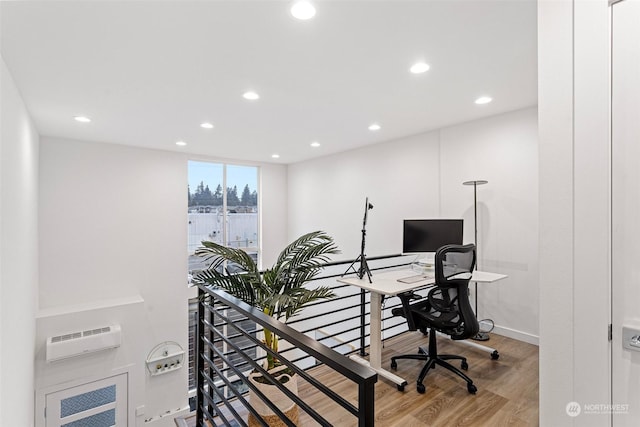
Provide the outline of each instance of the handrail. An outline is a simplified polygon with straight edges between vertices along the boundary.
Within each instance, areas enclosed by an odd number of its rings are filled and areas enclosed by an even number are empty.
[[[352,360],[255,308],[221,290],[212,289],[204,285],[199,285],[197,360],[197,374],[198,378],[196,420],[198,426],[203,426],[205,418],[210,421],[217,415],[227,422],[221,412],[213,409],[215,402],[214,393],[228,408],[232,405],[226,396],[218,391],[214,377],[222,376],[221,380],[227,382],[214,359],[225,360],[226,354],[216,347],[214,335],[218,336],[232,352],[242,355],[245,361],[280,389],[292,400],[320,424],[328,426],[332,425],[300,398],[291,393],[240,348],[216,328],[216,320],[210,320],[216,317],[232,327],[235,331],[270,353],[272,351],[254,336],[253,331],[247,331],[222,313],[219,309],[232,310],[264,328],[268,329],[287,341],[297,349],[316,359],[358,385],[359,395],[357,407],[353,405],[319,382],[281,354],[277,355],[280,360],[310,384],[358,418],[358,425],[362,427],[374,426],[374,385],[377,380],[377,374],[371,369]],[[256,415],[250,403],[241,397],[242,393],[230,384],[226,384],[238,399],[252,414]],[[246,378],[243,372],[231,364],[226,365],[250,388],[254,387]],[[278,408],[271,408],[286,425],[294,425]],[[244,425],[244,421],[236,420],[240,425]],[[236,411],[231,412],[237,416]]]

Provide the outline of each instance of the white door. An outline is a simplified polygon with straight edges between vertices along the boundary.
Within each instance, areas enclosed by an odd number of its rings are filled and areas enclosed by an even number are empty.
[[[110,427],[114,426],[127,427],[127,373],[111,377],[57,391],[46,395],[46,427]]]
[[[623,327],[628,326],[640,331],[640,0],[625,0],[612,6],[612,214],[612,321],[613,328],[612,355],[612,404],[613,423],[615,427],[640,425],[640,351],[623,348]]]

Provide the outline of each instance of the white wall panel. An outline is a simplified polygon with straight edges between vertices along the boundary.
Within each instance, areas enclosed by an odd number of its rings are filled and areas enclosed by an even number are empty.
[[[573,402],[582,409],[591,404],[608,404],[610,400],[610,367],[607,328],[609,321],[609,203],[608,76],[608,33],[606,1],[543,1],[538,2],[540,175],[540,425],[569,426],[605,426],[611,424],[609,413],[568,413],[567,406]]]
[[[37,294],[38,278],[38,201],[38,161],[39,137],[13,80],[3,60],[0,60],[0,261],[0,426],[33,426],[33,363],[35,332],[35,316],[38,304]]]
[[[573,206],[572,199],[573,177],[572,126],[573,116],[572,105],[573,87],[572,78],[572,2],[558,2],[546,1],[539,3],[539,84],[540,184],[540,414],[540,425],[571,425],[572,420],[566,414],[565,407],[573,398],[574,373],[573,368],[574,351],[573,332]],[[560,256],[565,262],[557,262]]]
[[[614,5],[612,9],[613,40],[612,49],[612,150],[613,158],[612,215],[613,221],[612,258],[613,340],[612,347],[613,403],[628,405],[628,411],[616,414],[613,425],[629,427],[640,424],[640,353],[622,347],[622,326],[640,329],[640,287],[637,282],[640,275],[640,238],[640,224],[638,217],[640,210],[640,124],[639,116],[640,106],[640,2],[627,0]]]
[[[575,209],[574,230],[575,263],[574,268],[574,342],[576,357],[573,364],[575,401],[584,405],[609,403],[611,398],[611,345],[608,341],[608,326],[611,319],[610,267],[611,209],[611,168],[609,120],[609,60],[610,48],[608,2],[604,0],[591,1],[576,1],[574,8],[574,160],[574,205]],[[608,410],[586,415],[575,423],[581,427],[601,427],[611,424],[611,416]]]

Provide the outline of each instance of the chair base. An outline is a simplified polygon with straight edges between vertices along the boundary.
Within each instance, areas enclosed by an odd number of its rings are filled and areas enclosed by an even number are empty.
[[[410,354],[391,357],[391,369],[397,369],[397,360],[401,359],[422,360],[426,362],[419,375],[417,381],[417,391],[423,394],[426,390],[423,381],[429,371],[439,365],[457,375],[466,381],[468,392],[475,395],[477,388],[471,379],[459,369],[446,361],[449,360],[461,360],[461,369],[466,370],[468,369],[467,359],[463,356],[446,354],[440,355],[437,354],[436,339],[436,332],[431,328],[429,335],[429,350],[419,346],[418,354]]]

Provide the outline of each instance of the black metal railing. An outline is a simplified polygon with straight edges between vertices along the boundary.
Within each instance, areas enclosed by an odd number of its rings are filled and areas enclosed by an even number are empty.
[[[353,260],[329,263],[324,266],[322,273],[308,284],[308,286],[327,286],[337,295],[333,299],[320,301],[307,305],[301,314],[291,319],[286,323],[304,333],[314,332],[318,341],[345,354],[358,352],[363,356],[368,342],[369,334],[367,330],[369,326],[370,304],[368,292],[337,281],[339,278],[343,277],[346,270]],[[400,300],[396,298],[391,298],[384,301],[382,316],[383,328],[383,340],[391,338],[407,330],[405,319],[391,315],[392,309],[401,306]],[[416,256],[389,255],[367,258],[368,264],[373,275],[378,271],[391,269],[406,268],[411,264]],[[354,272],[346,276],[355,276]],[[332,321],[327,321],[328,316]]]
[[[244,392],[248,389],[286,426],[295,426],[299,417],[279,406],[266,396],[256,384],[248,379],[248,372],[257,371],[269,383],[274,386],[318,425],[333,426],[316,408],[292,391],[262,367],[261,360],[246,354],[248,348],[258,347],[264,352],[272,355],[299,377],[300,382],[308,384],[344,411],[354,417],[354,422],[349,424],[365,427],[374,425],[374,386],[378,375],[372,370],[347,358],[310,337],[252,307],[238,299],[220,290],[214,290],[200,284],[198,311],[197,369],[196,422],[199,427],[209,425],[232,425],[232,421],[241,426],[252,425],[267,426],[263,413],[258,412],[254,398],[247,399]],[[311,375],[297,363],[304,358],[312,358],[353,383],[357,390],[356,401],[340,395]],[[296,360],[284,356],[282,352],[275,354],[256,336],[262,328],[267,328],[284,340],[295,350],[296,355],[302,352],[305,356]],[[245,328],[253,322],[256,328]]]
[[[212,417],[224,425],[228,425],[215,406],[228,407],[246,402],[245,395],[249,389],[246,379],[247,372],[258,370],[268,351],[257,336],[264,326],[271,328],[255,319],[265,317],[264,321],[271,322],[272,318],[222,292],[200,287],[198,300],[206,303],[190,305],[201,308],[191,317],[190,335],[197,324],[201,325],[201,339],[195,341],[204,351],[192,351],[190,386],[195,387],[198,379],[197,408],[202,411],[203,418]],[[321,346],[324,351],[332,350],[343,355],[358,353],[363,356],[369,339],[368,329],[369,325],[370,305],[368,292],[337,281],[343,275],[352,260],[326,264],[318,278],[308,283],[307,287],[326,286],[332,289],[336,296],[328,300],[321,300],[308,305],[301,313],[291,318],[284,327],[295,331],[297,337]],[[308,350],[286,339],[280,344],[279,359],[285,360],[306,376],[306,371],[326,362],[323,358],[315,356]],[[392,309],[401,305],[398,298],[389,298],[383,303],[382,320],[383,341],[407,331],[406,320],[391,314]],[[406,268],[416,258],[412,256],[393,255],[368,258],[368,263],[373,275],[380,270]],[[198,378],[202,370],[195,370],[198,358],[200,365],[214,374]],[[308,415],[320,425],[330,425],[316,419],[310,411]],[[210,388],[210,394],[204,394],[203,385]],[[204,312],[205,318],[199,318]],[[304,405],[299,405],[306,412]]]
[[[364,356],[369,337],[368,331],[370,311],[368,293],[337,281],[343,274],[353,260],[349,260],[326,264],[321,274],[311,282],[308,286],[327,286],[337,295],[333,299],[321,300],[308,305],[301,313],[291,318],[287,323],[302,333],[312,336],[320,342],[342,354],[358,353]],[[391,310],[401,305],[398,298],[387,298],[384,303],[382,315],[383,327],[382,326],[383,341],[406,331],[406,320],[391,315]],[[196,335],[197,311],[197,297],[189,301],[190,314],[189,319],[189,389],[195,391],[196,385],[195,363],[197,355],[194,351]],[[375,277],[376,271],[397,268],[405,268],[414,260],[415,256],[388,255],[368,258],[368,263]],[[245,350],[255,356],[255,348]]]

